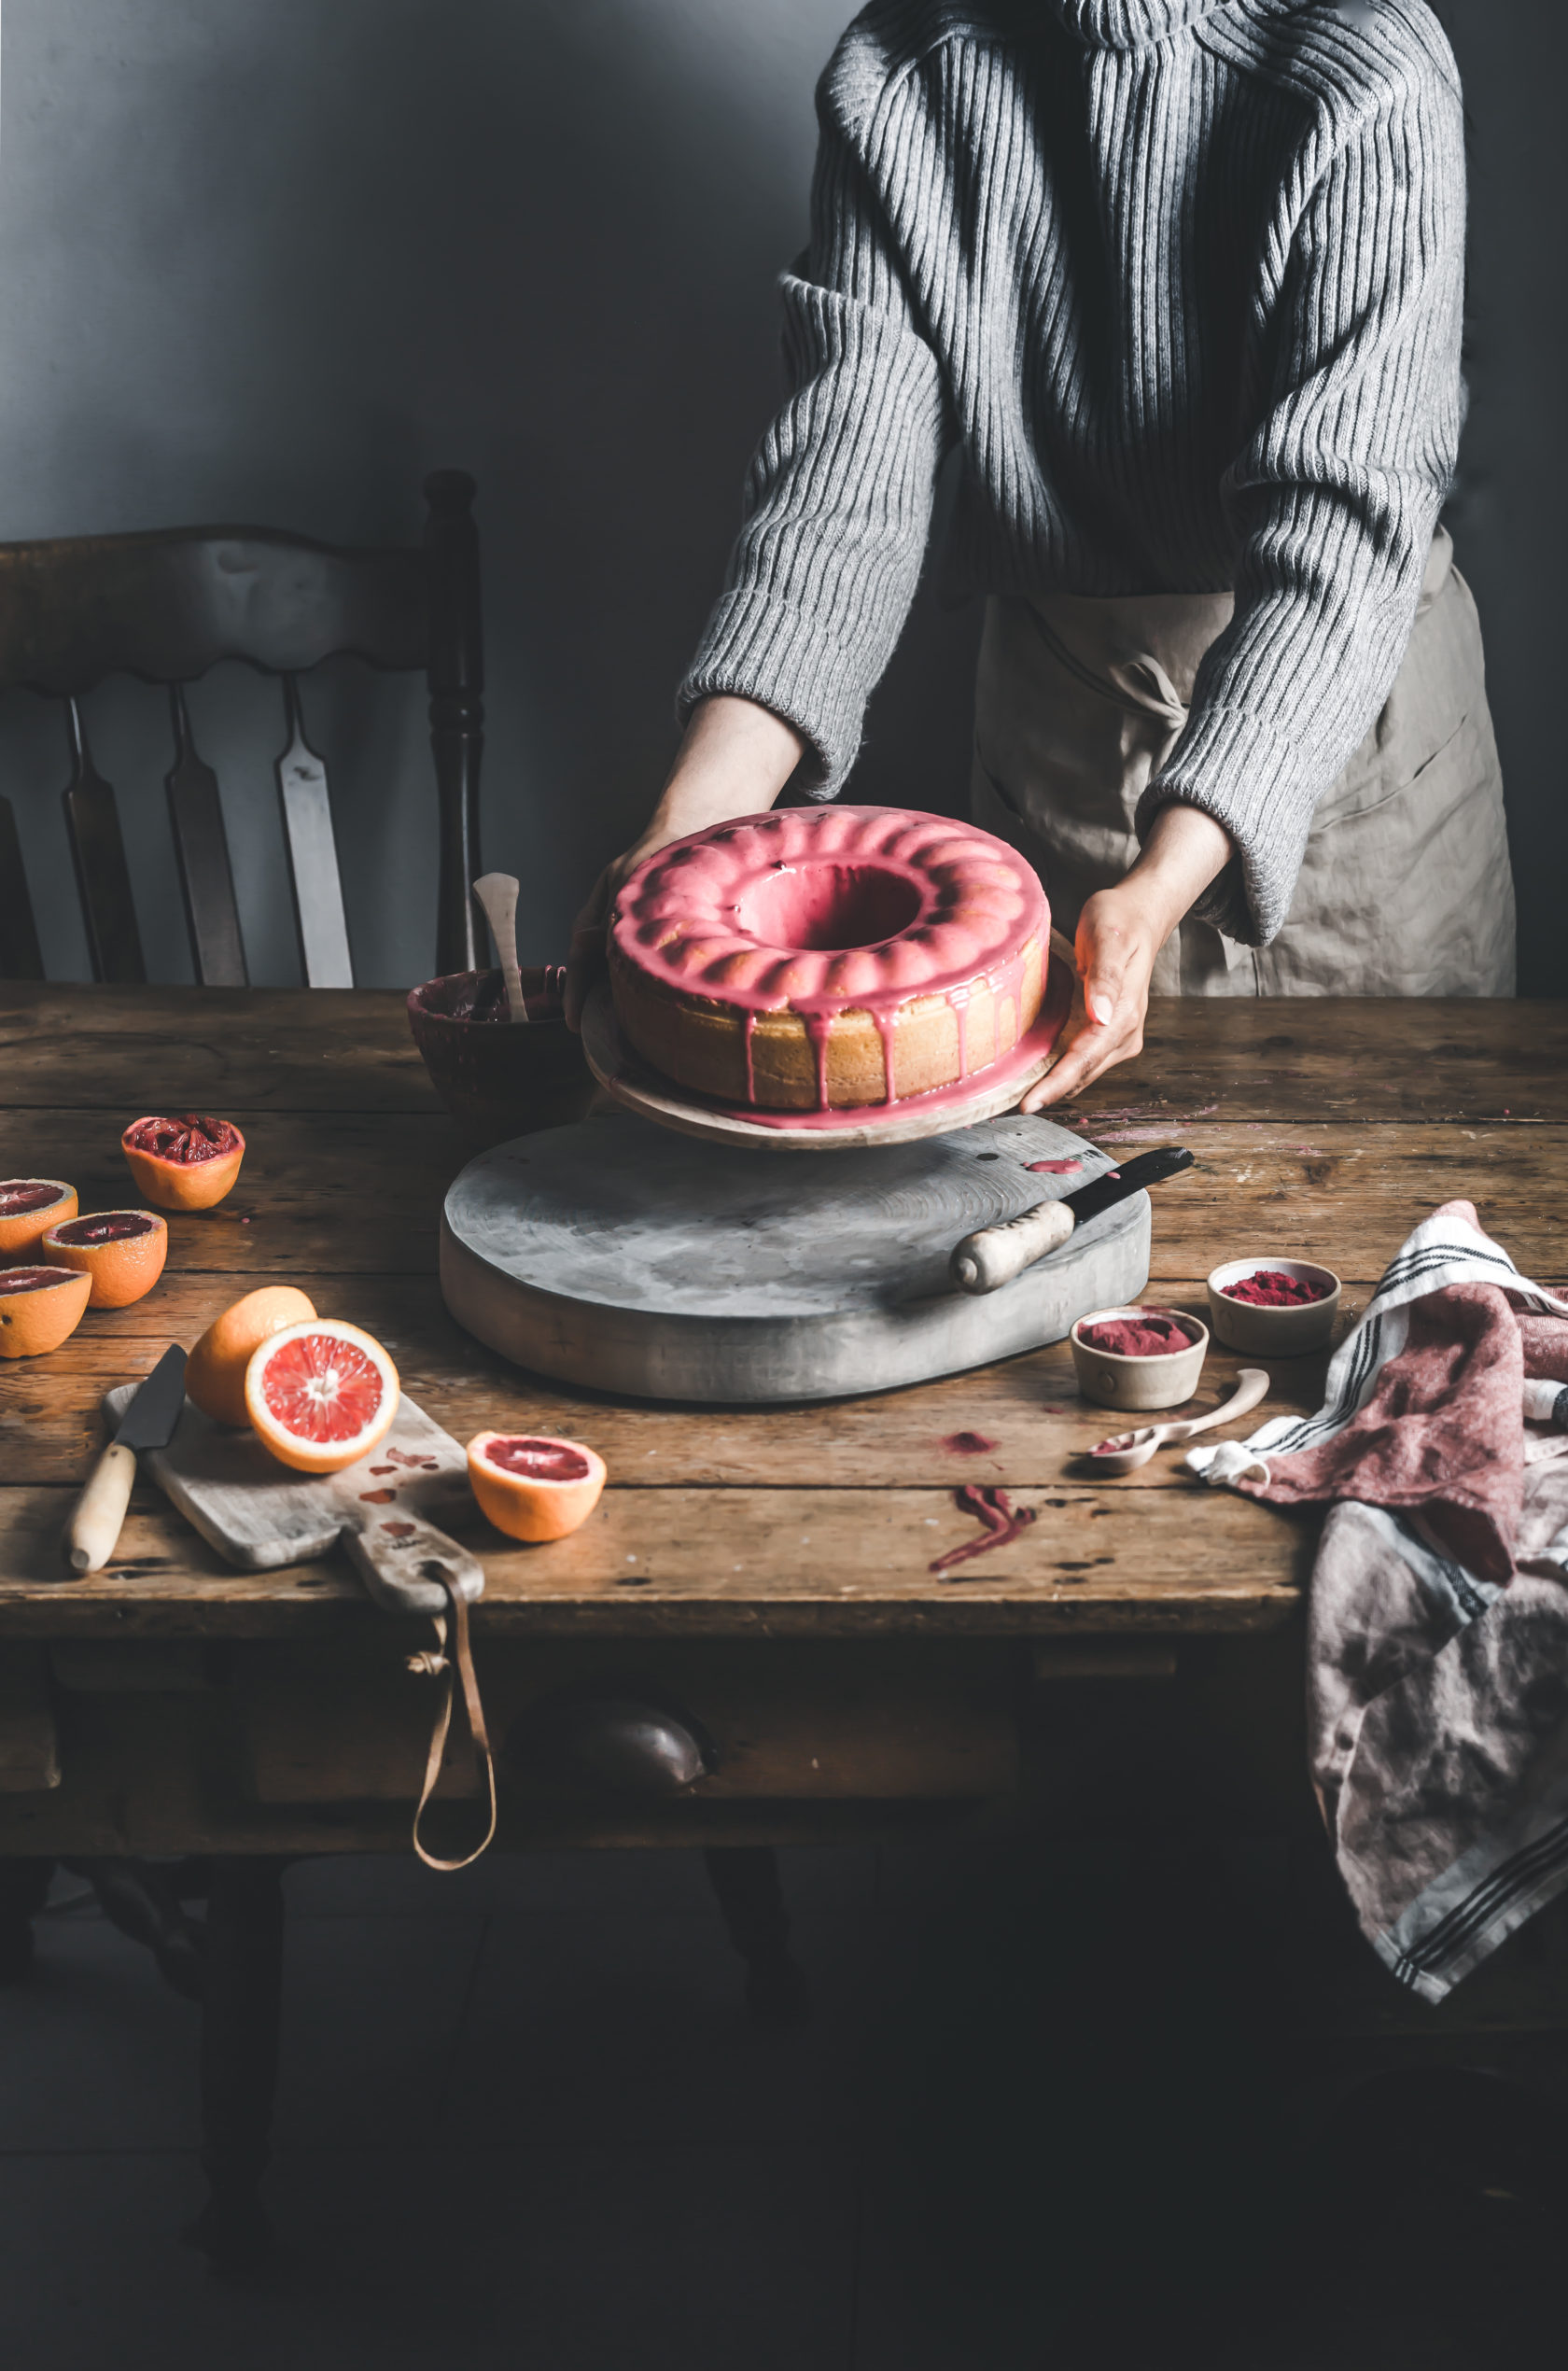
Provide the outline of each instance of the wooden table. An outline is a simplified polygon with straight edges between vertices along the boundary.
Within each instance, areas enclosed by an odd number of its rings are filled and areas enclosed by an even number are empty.
[[[1316,1525],[1193,1484],[1169,1456],[1120,1483],[1086,1481],[1073,1459],[1110,1422],[1077,1401],[1063,1345],[917,1389],[787,1410],[685,1409],[595,1398],[504,1368],[445,1316],[434,1276],[438,1208],[466,1149],[434,1098],[394,993],[0,988],[5,1172],[71,1178],[86,1211],[128,1200],[119,1131],[147,1108],[215,1112],[242,1125],[249,1145],[240,1186],[216,1212],[174,1219],[164,1281],[133,1310],[92,1313],[57,1354],[0,1371],[0,1856],[213,1853],[274,1867],[290,1853],[405,1848],[429,1706],[399,1636],[337,1560],[267,1576],[232,1573],[144,1485],[112,1565],[89,1580],[60,1578],[58,1533],[100,1432],[99,1400],[259,1281],[285,1278],[385,1340],[412,1394],[460,1440],[485,1424],[581,1435],[605,1454],[611,1480],[595,1518],[571,1540],[523,1550],[473,1524],[488,1578],[474,1641],[494,1731],[514,1746],[503,1783],[502,1843],[766,1845],[933,1817],[1024,1789],[1040,1819],[1065,1828],[1220,1817],[1257,1825],[1301,1816],[1299,1615]],[[1528,1274],[1561,1287],[1568,1159],[1568,1007],[1539,1003],[1156,1000],[1143,1057],[1091,1089],[1071,1120],[1106,1147],[1185,1141],[1197,1168],[1156,1195],[1152,1294],[1201,1311],[1208,1268],[1251,1249],[1312,1256],[1340,1272],[1351,1317],[1416,1217],[1463,1194]],[[594,1797],[525,1751],[537,1706],[571,1690],[643,1695],[687,1708],[710,1733],[719,1766],[688,1796],[647,1803]],[[941,1576],[931,1562],[974,1531],[955,1486],[1000,1481],[1038,1516],[1015,1543]],[[1267,1413],[1317,1405],[1323,1360],[1281,1363]],[[1227,1383],[1237,1362],[1215,1349],[1204,1386]],[[444,1785],[460,1799],[472,1782],[459,1755]],[[445,1812],[459,1834],[474,1805],[458,1799]]]

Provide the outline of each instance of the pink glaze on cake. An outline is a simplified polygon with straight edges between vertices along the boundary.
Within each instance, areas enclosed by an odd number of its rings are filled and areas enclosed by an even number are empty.
[[[758,1014],[789,1010],[801,1017],[816,1057],[819,1113],[828,1113],[827,1052],[832,1022],[850,1010],[868,1012],[882,1040],[887,1102],[897,1100],[892,1024],[897,1009],[924,995],[945,996],[957,1019],[960,1082],[969,1076],[965,1016],[973,988],[982,982],[1016,1011],[1027,953],[1035,943],[1046,958],[1050,910],[1034,869],[1003,841],[963,822],[898,809],[825,806],[780,810],[708,830],[657,851],[632,875],[619,894],[611,936],[622,960],[673,991],[720,1001],[744,1016],[748,1097],[755,1104],[750,1037]]]

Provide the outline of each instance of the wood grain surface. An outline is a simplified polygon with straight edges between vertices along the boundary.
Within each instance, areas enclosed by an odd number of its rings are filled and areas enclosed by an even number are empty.
[[[1067,1481],[1026,1495],[1037,1520],[1011,1545],[957,1568],[958,1579],[930,1572],[932,1560],[978,1533],[948,1488],[685,1487],[608,1489],[593,1520],[570,1538],[530,1550],[506,1543],[478,1518],[452,1531],[483,1558],[487,1591],[473,1613],[474,1635],[703,1634],[760,1636],[941,1630],[983,1634],[1123,1628],[1170,1634],[1268,1628],[1289,1619],[1309,1567],[1314,1524],[1198,1485],[1139,1493]],[[55,1487],[18,1487],[7,1493],[7,1526],[0,1546],[0,1624],[7,1635],[223,1636],[319,1635],[370,1612],[357,1581],[338,1556],[283,1571],[237,1574],[142,1485],[110,1565],[77,1581],[60,1578],[58,1538],[70,1494]]]
[[[1418,1217],[1456,1195],[1469,1198],[1523,1270],[1544,1281],[1568,1265],[1559,1216],[1568,1147],[1568,1122],[1323,1122],[1098,1120],[1072,1108],[1076,1130],[1111,1153],[1179,1141],[1194,1149],[1195,1170],[1159,1188],[1151,1274],[1155,1283],[1205,1274],[1223,1259],[1257,1248],[1326,1262],[1343,1277],[1377,1278]],[[245,1129],[248,1148],[238,1186],[214,1212],[171,1215],[169,1271],[259,1280],[314,1272],[425,1275],[432,1271],[441,1199],[469,1153],[445,1116],[356,1111],[288,1112],[165,1099],[172,1109],[212,1108]],[[7,1173],[59,1175],[77,1185],[83,1211],[125,1206],[133,1191],[118,1145],[120,1129],[150,1105],[122,1099],[106,1114],[43,1107],[8,1112],[3,1124]]]
[[[1072,1105],[1075,1115],[1279,1120],[1568,1120],[1568,1003],[1559,1001],[1180,998],[1152,998],[1141,1058],[1110,1073]],[[0,1045],[7,1104],[117,1110],[128,1096],[137,1110],[166,1098],[208,1110],[231,1103],[273,1110],[436,1112],[441,1108],[409,1035],[402,991],[137,988],[0,982]]]
[[[1114,1416],[1078,1398],[1069,1346],[1061,1342],[964,1375],[903,1390],[783,1409],[702,1409],[620,1399],[528,1376],[469,1340],[444,1311],[433,1279],[311,1277],[308,1284],[320,1311],[367,1327],[390,1348],[407,1391],[461,1441],[485,1427],[588,1438],[607,1458],[613,1489],[650,1490],[675,1484],[862,1487],[872,1480],[904,1486],[973,1480],[1044,1488],[1072,1472],[1071,1461],[1117,1425]],[[16,1362],[0,1383],[7,1422],[0,1423],[0,1483],[72,1481],[101,1438],[97,1405],[105,1390],[149,1371],[169,1340],[194,1340],[233,1294],[231,1278],[169,1277],[137,1310],[88,1314],[76,1335],[46,1362]],[[1324,1354],[1275,1363],[1275,1391],[1250,1423],[1318,1405]],[[1211,1405],[1225,1396],[1242,1361],[1215,1343],[1206,1363],[1198,1401]],[[1125,1480],[1119,1489],[1188,1488],[1173,1457],[1161,1457]],[[1207,1307],[1200,1281],[1185,1280],[1161,1287],[1169,1303],[1202,1315]],[[1370,1287],[1347,1288],[1347,1324]]]
[[[607,1456],[611,1486],[583,1532],[544,1550],[512,1549],[475,1518],[469,1539],[488,1573],[479,1634],[740,1635],[1242,1630],[1288,1620],[1309,1565],[1314,1524],[1196,1487],[1169,1454],[1125,1481],[1095,1487],[1075,1460],[1110,1422],[1077,1400],[1064,1345],[933,1384],[809,1407],[747,1410],[641,1404],[533,1380],[478,1347],[444,1313],[433,1276],[440,1200],[468,1152],[432,1096],[395,993],[93,989],[16,984],[0,990],[8,1093],[0,1167],[73,1179],[88,1210],[132,1199],[117,1140],[125,1121],[153,1108],[209,1110],[240,1122],[249,1145],[239,1186],[215,1213],[172,1218],[169,1268],[156,1291],[130,1311],[91,1312],[60,1353],[0,1368],[0,1634],[217,1638],[317,1634],[377,1620],[341,1559],[281,1575],[233,1575],[144,1485],[113,1565],[88,1582],[63,1582],[54,1556],[62,1512],[100,1439],[103,1390],[146,1372],[170,1339],[189,1342],[244,1288],[273,1277],[301,1282],[323,1312],[366,1325],[387,1343],[413,1395],[460,1441],[487,1424],[585,1437]],[[1152,1291],[1202,1312],[1204,1275],[1219,1259],[1254,1250],[1320,1258],[1342,1276],[1349,1323],[1412,1223],[1445,1199],[1465,1195],[1527,1272],[1560,1285],[1568,1274],[1557,1217],[1568,1179],[1568,1007],[1556,1004],[1196,1001],[1155,1009],[1145,1053],[1071,1108],[1068,1123],[1110,1151],[1176,1139],[1193,1146],[1197,1167],[1156,1195]],[[1001,1482],[1035,1509],[1037,1522],[1009,1547],[934,1577],[929,1564],[975,1528],[953,1494],[964,1481]],[[1323,1359],[1277,1363],[1267,1414],[1318,1404]],[[1216,1348],[1203,1376],[1203,1403],[1226,1390],[1238,1362]]]

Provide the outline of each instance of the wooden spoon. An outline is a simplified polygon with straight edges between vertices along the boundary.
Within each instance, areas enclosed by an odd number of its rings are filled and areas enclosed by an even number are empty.
[[[1236,1387],[1229,1398],[1206,1415],[1194,1419],[1155,1424],[1111,1437],[1085,1453],[1098,1472],[1114,1476],[1132,1472],[1151,1460],[1159,1447],[1169,1442],[1184,1440],[1209,1428],[1250,1412],[1267,1395],[1271,1380],[1266,1370],[1248,1368],[1239,1370]]]
[[[515,913],[521,885],[516,877],[492,872],[477,879],[471,886],[489,924],[503,978],[511,1023],[526,1022],[528,1018],[518,965],[515,936]]]

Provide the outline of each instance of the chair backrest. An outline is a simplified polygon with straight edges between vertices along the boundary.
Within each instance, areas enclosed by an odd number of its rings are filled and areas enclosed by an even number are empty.
[[[325,763],[305,738],[296,679],[329,657],[353,653],[380,670],[426,670],[440,820],[436,972],[471,969],[479,961],[469,884],[480,871],[479,781],[483,742],[483,640],[474,481],[460,471],[440,471],[426,479],[427,520],[421,547],[345,551],[260,527],[200,527],[0,545],[0,689],[21,687],[63,702],[72,766],[63,801],[95,979],[140,982],[146,974],[114,793],[93,765],[81,710],[81,697],[106,675],[124,672],[169,688],[175,761],[164,781],[197,980],[205,985],[244,985],[247,973],[217,779],[196,751],[183,688],[223,660],[237,659],[282,679],[287,741],[275,765],[304,978],[312,987],[353,985]],[[38,939],[10,803],[0,797],[0,977],[43,978]]]

